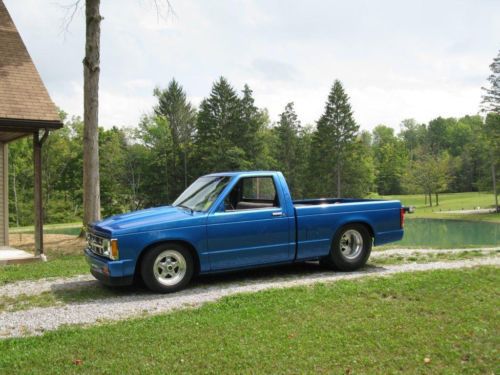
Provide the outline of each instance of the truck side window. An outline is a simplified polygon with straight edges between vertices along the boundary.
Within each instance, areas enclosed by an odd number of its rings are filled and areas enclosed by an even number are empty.
[[[225,200],[225,209],[230,211],[234,210],[263,209],[275,207],[279,207],[279,200],[273,178],[271,177],[248,177],[246,178],[242,178],[228,195]]]

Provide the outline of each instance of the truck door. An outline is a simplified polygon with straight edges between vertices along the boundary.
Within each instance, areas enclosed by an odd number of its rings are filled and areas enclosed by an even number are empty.
[[[207,245],[212,270],[218,270],[264,264],[285,262],[292,259],[289,228],[289,219],[282,205],[283,197],[280,189],[275,189],[278,183],[272,175],[254,177],[241,177],[233,188],[224,199],[220,207],[207,218]]]

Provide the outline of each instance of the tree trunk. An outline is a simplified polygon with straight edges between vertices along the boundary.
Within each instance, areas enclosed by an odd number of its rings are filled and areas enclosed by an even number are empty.
[[[427,193],[424,193],[425,201],[425,206],[427,206]]]
[[[436,201],[436,206],[440,206],[439,205],[438,193],[436,191],[435,195]]]
[[[15,165],[12,166],[13,176],[13,187],[14,203],[16,219],[16,226],[19,227],[19,213],[18,202],[17,189],[16,184],[17,186],[16,177],[16,169]]]
[[[43,242],[43,214],[42,191],[42,155],[41,153],[43,140],[39,136],[39,131],[36,131],[33,135],[33,151],[34,173],[34,233],[35,255],[39,256],[44,253]]]
[[[337,164],[337,197],[340,198],[341,196],[341,170],[340,161],[338,161]]]
[[[185,149],[183,153],[184,159],[184,188],[187,188],[187,157]]]
[[[429,192],[429,199],[430,207],[434,206],[433,205],[432,200],[432,194],[433,193]]]
[[[495,210],[496,212],[500,212],[500,208],[498,203],[498,199],[496,183],[496,171],[495,160],[493,156],[493,151],[492,153],[492,161],[491,168],[492,172],[493,188],[493,192],[495,200]]]
[[[165,175],[166,181],[165,179],[166,196],[166,200],[165,204],[169,204],[170,203],[170,199],[169,194],[170,194],[169,185],[169,177],[168,158],[168,151],[166,151],[165,154]]]
[[[98,97],[100,66],[100,23],[102,19],[99,11],[100,5],[100,0],[86,0],[86,32],[85,57],[83,61],[84,71],[84,126],[83,149],[83,191],[84,214],[83,223],[85,228],[92,222],[100,219],[100,192],[99,169],[98,124]]]

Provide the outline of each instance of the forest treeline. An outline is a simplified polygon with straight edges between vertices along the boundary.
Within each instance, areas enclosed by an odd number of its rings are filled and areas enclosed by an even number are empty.
[[[156,104],[149,115],[144,116],[136,128],[99,128],[101,203],[103,216],[172,202],[182,190],[200,175],[216,171],[245,170],[280,170],[285,174],[294,198],[343,196],[362,197],[375,193],[382,194],[422,193],[427,195],[429,204],[437,204],[438,193],[491,190],[491,162],[499,164],[498,138],[500,115],[491,113],[484,118],[476,114],[459,118],[437,118],[424,125],[411,119],[402,120],[399,131],[384,125],[378,125],[372,132],[360,130],[342,83],[335,81],[327,98],[323,114],[314,125],[302,124],[296,113],[293,102],[287,104],[277,119],[271,119],[267,111],[256,106],[252,90],[246,84],[240,93],[223,77],[214,83],[210,93],[197,108],[190,103],[181,85],[173,79],[165,89],[155,88]],[[70,117],[61,111],[64,128],[51,133],[43,147],[43,194],[46,223],[77,221],[82,217],[82,164],[83,122],[79,117]],[[12,225],[28,225],[33,223],[33,182],[32,139],[26,138],[9,144],[9,214]]]

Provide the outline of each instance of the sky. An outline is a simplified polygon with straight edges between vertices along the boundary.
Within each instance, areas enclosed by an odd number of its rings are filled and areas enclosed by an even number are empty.
[[[174,12],[167,12],[165,0],[156,0],[160,7],[158,13],[152,0],[102,0],[101,4],[102,22],[100,100],[99,121],[101,126],[136,126],[141,116],[150,112],[155,103],[154,87],[164,88],[173,77],[180,82],[193,104],[198,105],[209,93],[213,82],[224,75],[239,92],[247,82],[253,91],[257,106],[268,109],[272,122],[276,121],[287,103],[293,101],[302,124],[314,124],[320,116],[333,81],[339,78],[350,97],[355,118],[362,128],[369,130],[381,123],[397,129],[403,119],[412,118],[424,123],[438,116],[455,117],[478,113],[482,87],[486,84],[490,64],[500,49],[500,0],[423,0],[338,1],[330,0],[169,0]],[[76,0],[4,0],[54,102],[70,115],[83,115],[83,102],[84,10],[79,9],[67,27],[68,7]]]

